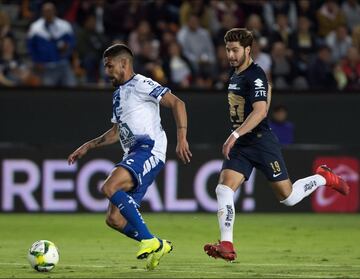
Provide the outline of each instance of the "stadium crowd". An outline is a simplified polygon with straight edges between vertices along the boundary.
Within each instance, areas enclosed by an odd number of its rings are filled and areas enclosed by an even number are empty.
[[[135,71],[150,77],[173,88],[212,89],[224,89],[230,73],[223,38],[226,30],[235,27],[245,27],[253,31],[255,38],[252,53],[253,59],[265,70],[275,89],[284,90],[305,90],[310,89],[331,90],[336,89],[346,91],[360,89],[360,5],[357,0],[326,0],[320,1],[300,0],[292,1],[274,0],[270,1],[260,0],[173,0],[169,1],[161,0],[61,0],[55,1],[31,0],[0,0],[0,86],[108,86],[102,63],[102,53],[111,43],[120,42],[128,44],[136,56],[134,63]]]

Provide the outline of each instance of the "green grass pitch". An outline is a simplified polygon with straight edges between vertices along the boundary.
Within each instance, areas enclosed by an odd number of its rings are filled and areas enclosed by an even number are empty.
[[[360,278],[360,215],[322,214],[238,214],[236,216],[235,231],[235,243],[238,255],[236,262],[230,263],[207,257],[203,251],[203,245],[207,242],[215,242],[218,237],[218,228],[216,214],[143,214],[151,230],[159,236],[174,241],[174,251],[163,258],[158,268],[152,272],[144,270],[145,262],[135,258],[138,244],[104,225],[104,214],[0,214],[0,278],[229,278]],[[31,269],[26,259],[27,251],[33,242],[40,239],[52,240],[60,249],[60,261],[57,267],[49,273],[39,273]]]

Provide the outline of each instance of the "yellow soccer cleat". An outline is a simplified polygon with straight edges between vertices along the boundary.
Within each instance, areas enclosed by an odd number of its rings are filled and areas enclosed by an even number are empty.
[[[137,259],[143,259],[147,258],[150,254],[156,251],[160,248],[161,244],[159,240],[155,237],[151,239],[145,239],[140,242],[140,248],[136,255]]]
[[[166,240],[162,240],[163,242],[163,244],[160,250],[158,251],[156,251],[150,255],[147,259],[146,269],[148,270],[152,270],[156,268],[159,264],[160,263],[160,259],[165,255],[169,253],[173,250],[173,246],[171,242]]]

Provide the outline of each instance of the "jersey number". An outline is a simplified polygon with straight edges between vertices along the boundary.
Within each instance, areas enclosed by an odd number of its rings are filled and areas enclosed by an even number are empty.
[[[273,170],[274,173],[277,173],[281,172],[281,168],[279,162],[277,161],[273,161],[275,162],[271,162],[270,165]]]

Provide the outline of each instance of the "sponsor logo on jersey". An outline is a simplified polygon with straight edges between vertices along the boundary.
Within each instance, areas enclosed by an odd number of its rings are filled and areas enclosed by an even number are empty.
[[[231,90],[240,90],[240,86],[239,88],[237,84],[229,84],[228,89]]]
[[[255,89],[255,90],[264,89],[265,89],[263,81],[259,78],[254,81]]]

